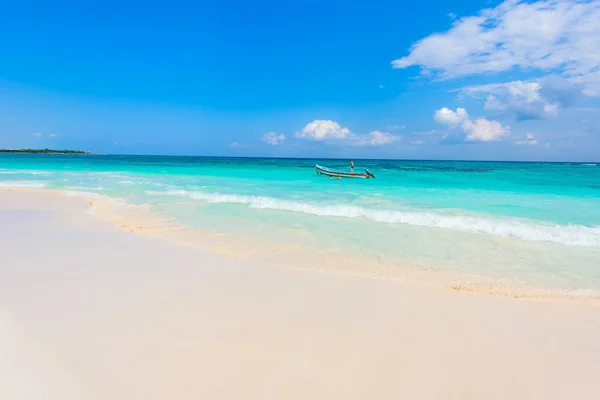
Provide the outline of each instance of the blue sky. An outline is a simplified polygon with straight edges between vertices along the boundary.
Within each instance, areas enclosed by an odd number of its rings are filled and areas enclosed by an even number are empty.
[[[340,1],[172,2],[21,2],[9,0],[0,5],[0,147],[81,148],[103,153],[265,156],[302,156],[463,159],[550,160],[600,160],[600,13],[600,1],[517,2],[427,1],[406,4],[396,1],[344,2]]]

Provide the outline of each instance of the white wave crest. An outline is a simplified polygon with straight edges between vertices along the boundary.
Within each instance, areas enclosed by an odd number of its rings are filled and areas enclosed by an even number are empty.
[[[149,190],[145,191],[146,194],[156,196],[163,196],[165,195],[170,196],[174,196],[176,195],[183,196],[189,193],[185,190],[175,189],[170,189],[172,190],[160,191],[155,191]]]
[[[36,181],[3,181],[1,182],[0,183],[0,187],[5,187],[26,188],[41,188],[46,186],[46,182]]]
[[[136,185],[154,184],[156,184],[152,182],[147,180],[142,180],[139,179],[135,180],[120,180],[118,184],[131,185],[138,184]]]
[[[78,190],[68,190],[64,191],[64,194],[68,196],[72,196],[85,197],[86,199],[99,198],[103,196],[98,193],[93,192]]]
[[[387,210],[378,210],[348,205],[330,205],[316,204],[258,196],[233,195],[216,193],[210,194],[195,192],[190,194],[191,198],[212,203],[222,203],[245,204],[254,209],[269,209],[302,213],[320,216],[350,218],[365,218],[379,223],[400,224],[438,228],[516,238],[528,241],[539,241],[552,242],[574,246],[600,246],[600,227],[589,227],[578,225],[560,225],[538,224],[528,221],[513,219],[497,219],[484,217],[447,215],[430,212],[422,212]],[[184,190],[173,194],[187,194]]]
[[[22,175],[51,175],[52,173],[53,172],[45,171],[25,170],[0,170],[0,174],[7,175],[21,174]]]
[[[84,192],[88,192],[95,191],[93,192],[105,190],[107,188],[101,187],[95,187],[75,186],[66,186],[65,189],[68,189],[73,191]]]

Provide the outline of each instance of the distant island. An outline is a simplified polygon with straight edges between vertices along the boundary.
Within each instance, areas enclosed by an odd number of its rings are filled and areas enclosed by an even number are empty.
[[[76,150],[64,150],[42,149],[0,149],[0,153],[4,153],[27,154],[82,154],[87,155],[92,154],[88,151]]]

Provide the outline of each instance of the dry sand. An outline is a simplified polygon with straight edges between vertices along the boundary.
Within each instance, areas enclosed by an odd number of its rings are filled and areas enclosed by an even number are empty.
[[[549,399],[600,398],[600,308],[578,304],[523,301],[423,287],[413,284],[269,267],[233,260],[191,247],[184,247],[114,229],[112,225],[86,213],[89,205],[84,199],[36,193],[0,192],[0,400],[80,400],[93,399],[122,400],[253,399]]]

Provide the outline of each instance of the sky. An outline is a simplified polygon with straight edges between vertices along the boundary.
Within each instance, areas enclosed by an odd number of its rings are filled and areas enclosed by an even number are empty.
[[[110,154],[155,154],[241,156],[561,161],[600,161],[600,1],[456,1],[424,0],[417,2],[381,1],[220,1],[216,2],[116,1],[91,2],[6,0],[0,3],[0,148],[70,148]]]

